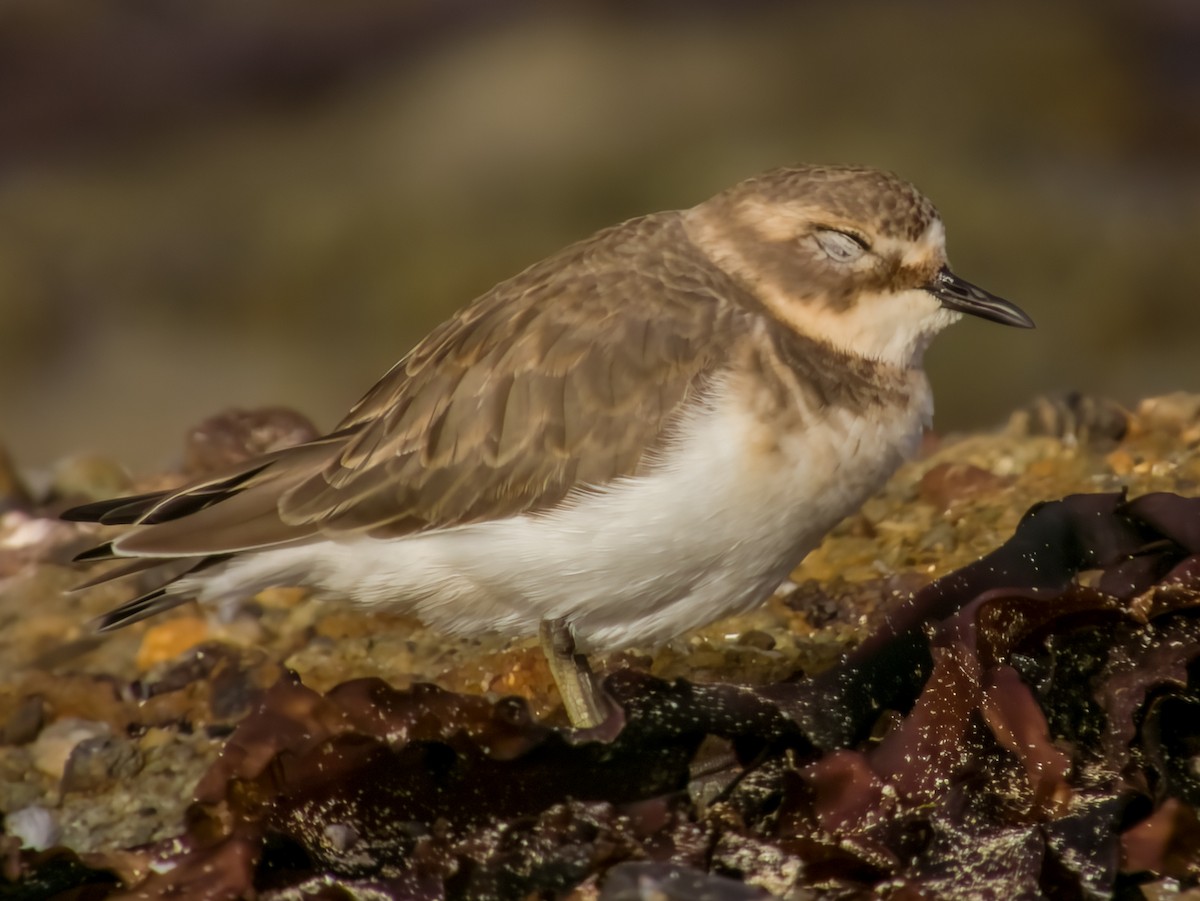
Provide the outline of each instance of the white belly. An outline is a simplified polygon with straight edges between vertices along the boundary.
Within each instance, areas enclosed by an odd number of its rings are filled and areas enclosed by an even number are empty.
[[[865,417],[837,411],[814,413],[812,425],[782,436],[728,397],[695,414],[653,472],[580,495],[554,511],[386,540],[364,538],[267,551],[235,558],[224,572],[200,585],[203,598],[227,596],[249,587],[296,581],[362,604],[395,606],[448,633],[535,634],[542,619],[567,618],[581,650],[605,650],[634,644],[651,645],[762,602],[837,522],[857,508],[915,448],[928,415],[928,394],[920,389],[909,406]]]

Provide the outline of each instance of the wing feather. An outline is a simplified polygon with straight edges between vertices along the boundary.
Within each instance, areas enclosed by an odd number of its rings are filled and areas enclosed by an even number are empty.
[[[601,232],[497,286],[429,335],[368,392],[330,436],[250,460],[177,491],[93,505],[74,511],[80,519],[132,522],[136,528],[114,540],[103,556],[211,556],[354,534],[386,537],[545,510],[582,486],[599,486],[648,466],[688,403],[702,392],[722,359],[722,345],[747,325],[744,305],[729,302],[741,289],[689,242],[677,213],[647,216]]]
[[[584,242],[502,284],[430,335],[359,403],[341,427],[360,430],[336,459],[290,490],[280,500],[280,518],[291,524],[313,524],[329,536],[348,531],[392,534],[457,525],[545,509],[582,485],[598,485],[638,472],[683,409],[719,364],[720,347],[737,325],[735,307],[721,300],[737,289],[699,254],[684,268],[689,278],[672,281],[670,269],[657,264],[666,249],[675,254],[688,243],[674,213],[632,221]]]

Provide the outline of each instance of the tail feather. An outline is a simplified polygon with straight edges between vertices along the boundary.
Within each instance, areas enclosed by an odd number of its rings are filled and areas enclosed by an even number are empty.
[[[87,522],[116,525],[135,523],[138,517],[168,496],[172,492],[163,491],[108,499],[84,504],[68,509],[60,514],[60,518],[68,521]]]
[[[72,587],[70,592],[77,592],[149,570],[165,566],[176,561],[166,560],[159,558],[136,558],[117,568],[111,568],[91,578]],[[123,559],[115,556],[110,559]],[[89,559],[102,559],[98,557]],[[79,560],[80,556],[74,559]]]
[[[248,481],[269,465],[268,461],[255,466],[204,483],[192,485],[179,490],[154,492],[93,502],[68,509],[59,516],[67,521],[94,522],[106,525],[151,525],[178,519],[200,511],[231,497]]]
[[[246,483],[268,466],[270,462],[264,462],[259,465],[244,470],[231,477],[222,478],[203,484],[191,486],[184,490],[168,494],[155,503],[149,505],[134,522],[145,525],[159,524],[184,518],[228,499],[239,493]]]
[[[142,620],[186,602],[201,586],[190,578],[193,574],[226,561],[238,553],[311,541],[317,530],[311,525],[283,522],[278,509],[278,495],[297,479],[303,478],[328,455],[330,440],[285,449],[240,463],[175,490],[148,493],[85,504],[63,512],[63,520],[134,526],[119,536],[75,556],[77,563],[125,559],[129,562],[80,584],[76,591],[145,571],[155,579],[158,586],[100,617],[94,624],[99,631],[107,631]],[[296,468],[272,466],[285,456],[304,464]]]
[[[77,554],[72,558],[72,562],[80,563],[95,562],[117,559],[121,556],[115,550],[111,541],[96,546]]]
[[[132,624],[183,604],[192,598],[193,594],[180,588],[177,584],[180,580],[222,563],[233,555],[211,555],[197,562],[185,559],[165,560],[161,558],[149,558],[134,560],[128,565],[111,570],[78,586],[74,590],[80,590],[150,569],[157,568],[167,569],[166,579],[161,585],[121,605],[96,619],[94,625],[97,631],[109,631]],[[182,571],[171,572],[172,564],[193,563]]]
[[[146,619],[185,603],[190,600],[189,595],[169,593],[166,585],[138,597],[97,618],[93,624],[97,632],[104,632],[114,630]]]

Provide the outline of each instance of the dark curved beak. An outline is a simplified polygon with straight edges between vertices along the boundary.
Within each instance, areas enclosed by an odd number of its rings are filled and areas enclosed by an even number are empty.
[[[946,308],[1006,325],[1023,328],[1034,328],[1034,323],[1030,317],[1014,304],[982,289],[958,277],[944,266],[925,289],[939,300]]]

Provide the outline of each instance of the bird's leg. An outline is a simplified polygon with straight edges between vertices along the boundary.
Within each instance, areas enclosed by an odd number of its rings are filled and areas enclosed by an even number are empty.
[[[565,619],[543,620],[539,632],[540,642],[570,721],[577,728],[589,728],[600,724],[605,718],[589,663],[584,655],[575,653],[575,642]]]

